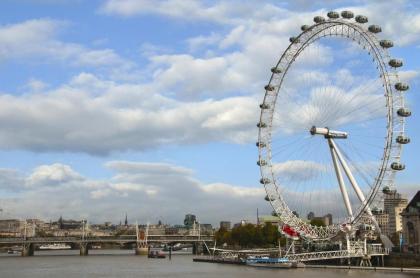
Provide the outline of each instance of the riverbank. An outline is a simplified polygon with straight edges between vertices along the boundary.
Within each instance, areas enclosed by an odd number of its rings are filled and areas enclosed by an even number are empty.
[[[359,270],[380,271],[386,271],[401,272],[420,273],[420,268],[415,268],[395,267],[375,267],[355,266],[351,266],[345,265],[347,266],[341,265],[305,265],[304,268],[308,268],[335,269],[350,269]]]

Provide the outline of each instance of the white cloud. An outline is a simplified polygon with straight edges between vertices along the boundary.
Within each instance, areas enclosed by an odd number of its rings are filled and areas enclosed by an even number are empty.
[[[242,143],[255,140],[255,125],[258,115],[257,100],[251,97],[235,97],[218,100],[208,100],[197,102],[179,102],[156,93],[147,86],[103,81],[90,74],[81,74],[73,79],[69,84],[42,94],[35,93],[21,96],[0,95],[0,124],[2,132],[0,134],[0,147],[12,149],[23,149],[35,151],[68,151],[104,154],[118,150],[141,150],[158,147],[163,144],[176,144],[201,143],[217,141]]]
[[[134,63],[121,57],[111,49],[90,49],[77,43],[64,42],[58,39],[58,33],[64,29],[64,27],[69,26],[68,22],[49,19],[34,19],[13,24],[5,25],[0,25],[0,60],[21,59],[28,61],[34,60],[41,63],[58,62],[80,67],[112,67],[112,71],[134,69]]]
[[[43,165],[36,168],[34,170],[30,176],[28,176],[25,182],[27,187],[50,186],[56,186],[66,184],[70,182],[79,181],[77,182],[83,181],[83,178],[76,172],[67,165],[56,163],[51,165]]]
[[[148,220],[155,221],[162,217],[164,222],[174,223],[181,223],[184,215],[190,212],[197,214],[201,222],[219,223],[218,221],[227,219],[238,222],[242,217],[252,218],[256,207],[265,208],[269,211],[267,204],[263,199],[264,191],[261,187],[244,187],[220,183],[214,184],[205,184],[195,179],[190,169],[171,164],[159,163],[149,163],[122,161],[111,161],[105,165],[117,173],[107,181],[100,181],[82,177],[67,165],[56,164],[39,166],[28,176],[18,175],[20,180],[25,180],[26,184],[25,189],[21,191],[12,199],[5,198],[1,199],[2,204],[9,214],[14,217],[40,217],[44,219],[56,219],[60,216],[71,218],[87,217],[90,222],[100,222],[109,220],[118,222],[124,213],[128,212],[129,217],[144,222]],[[0,182],[1,190],[11,191],[13,187]],[[0,181],[11,175],[0,170]],[[97,185],[93,188],[85,185],[90,183]],[[45,199],[48,195],[48,206],[45,206]],[[223,211],[223,215],[216,212]],[[35,181],[37,186],[32,186]],[[54,188],[51,183],[55,184]]]
[[[47,89],[49,85],[43,81],[32,78],[31,78],[24,87],[24,89],[26,89],[32,92],[38,92],[43,91]]]
[[[360,85],[347,92],[340,88],[332,86],[321,86],[312,88],[308,96],[304,96],[296,95],[293,100],[287,95],[282,96],[278,101],[277,105],[282,105],[282,109],[278,111],[278,120],[272,124],[277,131],[287,134],[293,134],[309,130],[313,126],[326,126],[334,129],[347,124],[355,124],[367,122],[373,119],[377,119],[384,116],[386,112],[385,105],[385,100],[380,89],[381,85],[380,80],[374,80],[370,83],[377,85],[373,86],[366,86],[366,82]],[[299,113],[299,117],[296,117],[296,113]]]
[[[294,182],[305,181],[311,180],[318,177],[330,169],[327,168],[331,165],[323,165],[313,161],[294,160],[290,160],[285,162],[279,163],[273,165],[273,171],[275,176],[281,181],[290,181]]]
[[[207,21],[225,24],[230,24],[247,19],[263,19],[270,18],[274,16],[282,16],[285,10],[270,4],[266,4],[258,2],[243,2],[239,1],[221,2],[221,1],[209,4],[203,1],[183,0],[167,0],[158,2],[149,0],[107,0],[99,10],[101,13],[118,15],[128,17],[137,15],[156,14],[186,21]]]

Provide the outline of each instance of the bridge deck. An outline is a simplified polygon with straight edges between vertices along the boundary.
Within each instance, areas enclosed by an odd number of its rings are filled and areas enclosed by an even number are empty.
[[[136,236],[122,236],[120,237],[89,237],[82,239],[79,237],[29,237],[25,239],[23,238],[0,238],[0,244],[25,244],[30,243],[34,244],[57,243],[121,243],[133,243],[137,241]],[[211,242],[214,240],[212,236],[195,236],[165,235],[149,235],[146,241],[152,243],[189,242]]]

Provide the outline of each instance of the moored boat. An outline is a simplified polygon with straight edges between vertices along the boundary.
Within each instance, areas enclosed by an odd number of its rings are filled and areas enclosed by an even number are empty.
[[[246,265],[257,267],[274,268],[291,268],[293,263],[286,258],[279,258],[261,257],[257,257],[251,256],[246,259]]]
[[[148,258],[166,258],[165,252],[164,254],[163,252],[156,250],[151,250],[148,254]]]
[[[71,246],[66,244],[60,243],[55,243],[51,244],[47,244],[41,245],[39,246],[39,250],[66,250],[71,249]]]

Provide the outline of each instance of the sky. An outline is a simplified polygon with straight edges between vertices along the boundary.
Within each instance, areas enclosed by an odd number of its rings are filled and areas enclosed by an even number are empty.
[[[110,221],[117,223],[127,215],[130,222],[161,222],[171,224],[182,223],[185,213],[196,214],[200,222],[216,224],[222,220],[237,222],[241,219],[255,221],[257,207],[262,215],[271,213],[271,207],[264,201],[265,191],[259,183],[258,151],[255,145],[258,134],[259,105],[264,95],[264,86],[271,76],[270,69],[289,44],[289,37],[299,34],[301,24],[312,24],[314,16],[347,9],[366,15],[370,22],[383,26],[380,37],[393,40],[395,45],[390,54],[404,60],[402,76],[411,84],[405,100],[414,114],[407,121],[407,130],[412,142],[405,148],[402,159],[407,169],[396,177],[397,188],[410,199],[420,187],[419,176],[418,143],[420,119],[415,108],[419,105],[420,35],[420,4],[416,1],[216,1],[169,0],[161,1],[137,0],[2,0],[0,4],[0,196],[1,218],[40,218],[46,220],[64,218],[86,218],[95,223]]]

